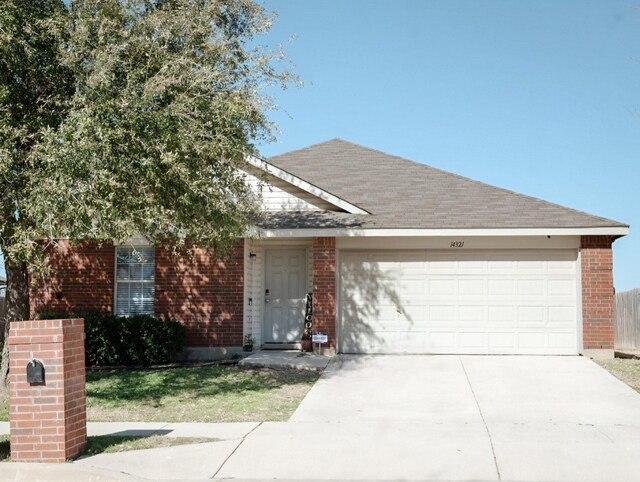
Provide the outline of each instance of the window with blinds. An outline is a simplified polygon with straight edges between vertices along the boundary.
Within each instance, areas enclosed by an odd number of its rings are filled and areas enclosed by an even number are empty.
[[[116,247],[116,280],[115,315],[126,316],[140,314],[154,314],[155,264],[155,247]]]

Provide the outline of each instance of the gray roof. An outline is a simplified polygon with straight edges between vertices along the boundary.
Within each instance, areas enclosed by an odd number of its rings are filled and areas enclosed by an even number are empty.
[[[269,228],[336,227],[383,228],[563,228],[627,227],[622,223],[579,211],[476,181],[393,155],[338,139],[325,142],[269,158],[267,162],[367,211],[371,215],[355,215],[344,213],[326,213],[292,212],[271,215],[262,225]]]

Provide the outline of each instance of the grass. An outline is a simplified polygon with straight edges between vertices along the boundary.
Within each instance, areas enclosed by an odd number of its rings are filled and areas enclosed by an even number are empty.
[[[87,449],[82,455],[96,455],[102,453],[109,453],[165,447],[181,445],[213,442],[217,439],[186,437],[146,436],[126,436],[104,435],[88,437]],[[10,461],[10,444],[8,435],[0,435],[0,462],[6,461]]]
[[[125,436],[106,435],[98,436],[88,437],[88,444],[84,455],[96,455],[102,453],[113,453],[126,451],[147,449],[199,443],[215,442],[216,439],[197,437],[170,437],[158,435],[152,436]]]
[[[639,392],[640,392],[640,360],[630,359],[623,359],[617,358],[610,360],[594,360],[600,365],[616,377],[627,384],[632,388]]]
[[[156,369],[87,371],[87,416],[89,421],[207,422],[284,421],[289,418],[319,376],[317,372],[290,370],[256,369],[242,368],[234,365]],[[5,398],[0,403],[0,420],[8,420],[8,404]]]

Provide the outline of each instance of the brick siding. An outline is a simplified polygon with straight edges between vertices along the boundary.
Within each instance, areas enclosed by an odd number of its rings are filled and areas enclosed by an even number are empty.
[[[330,350],[335,350],[336,346],[336,239],[333,237],[317,237],[313,239],[313,271],[312,275],[313,285],[314,325],[314,331],[319,332],[327,333],[329,337],[329,346]]]
[[[46,462],[60,463],[77,456],[86,448],[86,412],[84,334],[84,324],[82,319],[66,319],[62,320],[37,320],[12,322],[9,334],[10,366],[9,380],[10,432],[11,457],[13,461]],[[32,357],[43,362],[45,369],[44,384],[29,385],[26,379],[26,367]]]
[[[239,239],[233,246],[225,259],[218,259],[209,252],[199,250],[192,256],[175,256],[161,249],[156,249],[155,302],[155,315],[173,317],[186,326],[186,346],[202,346],[209,347],[238,346],[242,344],[243,328],[244,242]],[[85,243],[72,247],[67,241],[62,241],[59,246],[50,250],[46,256],[53,271],[45,276],[33,273],[30,293],[32,316],[42,313],[81,314],[113,311],[115,278],[115,248],[112,243],[96,244]]]
[[[175,257],[166,252],[156,250],[156,269],[155,312],[157,316],[169,316],[182,322],[187,328],[186,346],[194,346],[217,347],[242,345],[243,329],[244,263],[244,241],[238,240],[224,259],[217,259],[209,252],[199,250],[192,256]]]
[[[610,350],[614,348],[614,314],[615,306],[614,302],[613,263],[611,246],[613,241],[611,236],[582,236],[581,241],[582,314],[583,330],[583,349],[606,349]]]
[[[70,242],[63,240],[58,245],[47,252],[47,259],[50,265],[55,270],[49,275],[43,275],[35,273],[31,276],[30,297],[32,316],[38,313],[76,313],[111,312],[113,303],[115,274],[115,250],[112,243],[103,243],[101,246],[95,243],[83,243],[72,247]]]

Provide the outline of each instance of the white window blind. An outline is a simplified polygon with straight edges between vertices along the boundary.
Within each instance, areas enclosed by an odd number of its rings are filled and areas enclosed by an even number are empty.
[[[115,315],[126,316],[140,314],[154,314],[155,264],[155,247],[117,247],[116,252],[116,284]]]

